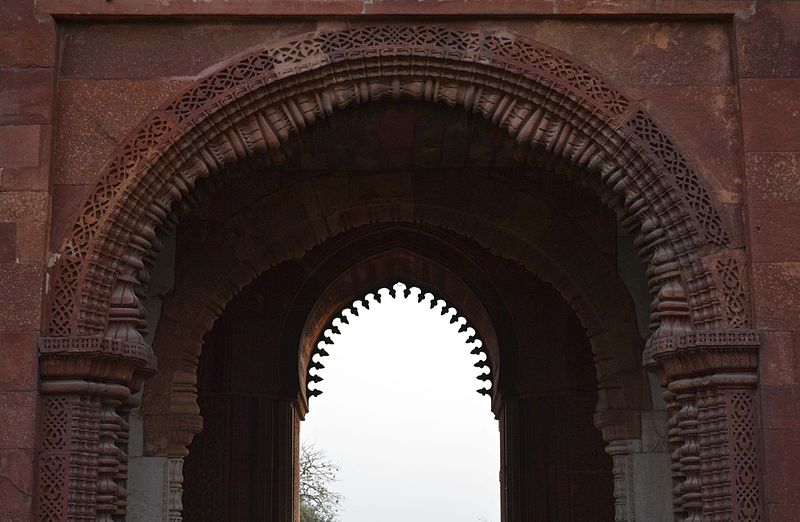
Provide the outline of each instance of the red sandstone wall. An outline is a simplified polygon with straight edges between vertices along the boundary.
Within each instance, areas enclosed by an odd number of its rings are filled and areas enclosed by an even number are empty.
[[[800,69],[800,3],[780,1],[676,0],[631,0],[620,2],[616,10],[631,15],[651,11],[679,15],[669,20],[577,17],[567,19],[514,16],[485,23],[507,27],[570,53],[608,75],[632,95],[644,98],[652,114],[664,123],[730,212],[748,218],[736,241],[749,246],[756,325],[763,333],[761,364],[762,421],[764,430],[765,496],[771,521],[800,519],[800,420],[800,316],[797,312],[800,289]],[[33,0],[6,0],[0,8],[0,420],[0,519],[30,518],[37,377],[35,340],[40,330],[46,259],[58,246],[81,198],[117,142],[150,110],[214,64],[251,45],[316,26],[314,21],[256,23],[255,19],[217,23],[151,23],[108,27],[102,19],[61,22],[57,26],[46,12],[50,9],[76,14],[89,10],[165,14],[215,11],[220,3],[158,2],[125,0],[106,2],[42,0],[36,12]],[[303,8],[353,15],[365,10],[381,13],[415,10],[423,13],[488,10],[487,4],[455,2],[345,2],[301,2]],[[607,9],[588,0],[498,2],[484,16],[524,9],[533,14],[593,14]],[[268,15],[272,8],[294,15],[299,10],[285,2],[266,2],[254,8]],[[226,2],[223,10],[233,14],[249,3]],[[722,18],[686,19],[695,14],[722,13]],[[459,19],[458,26],[480,23]]]
[[[760,4],[754,15],[738,17],[734,29],[736,34],[738,71],[736,87],[739,91],[743,145],[741,158],[746,176],[749,257],[751,261],[756,326],[762,333],[760,365],[760,388],[764,437],[765,498],[770,522],[800,520],[800,497],[796,494],[800,483],[800,286],[800,28],[800,2],[774,2]]]
[[[30,520],[34,482],[34,441],[38,376],[35,343],[41,327],[43,287],[48,246],[47,228],[50,215],[50,171],[52,143],[54,79],[56,56],[56,28],[50,16],[35,14],[32,2],[13,0],[0,4],[0,520]]]

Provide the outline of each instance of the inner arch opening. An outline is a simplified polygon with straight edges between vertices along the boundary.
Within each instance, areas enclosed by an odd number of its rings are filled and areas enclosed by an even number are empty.
[[[336,317],[325,331],[325,339],[311,360],[309,380],[310,410],[301,426],[301,444],[321,452],[340,467],[339,480],[328,485],[343,495],[340,518],[349,522],[417,520],[421,521],[500,520],[499,433],[487,399],[491,385],[491,364],[476,331],[454,306],[430,292],[408,284],[400,283],[368,293]],[[304,499],[301,486],[301,505],[315,506],[311,495]]]

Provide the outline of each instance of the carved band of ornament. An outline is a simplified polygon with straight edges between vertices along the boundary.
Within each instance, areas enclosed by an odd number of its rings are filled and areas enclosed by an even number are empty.
[[[50,380],[71,379],[89,379],[123,384],[135,389],[139,388],[144,377],[155,373],[157,365],[155,356],[148,345],[124,343],[115,339],[96,337],[65,337],[63,338],[41,338],[39,344],[39,361],[40,373],[44,379]]]
[[[751,372],[756,369],[758,362],[758,352],[760,343],[758,333],[754,331],[701,331],[677,336],[654,338],[649,339],[648,352],[669,380],[686,377],[722,372]]]
[[[680,351],[702,349],[706,348],[713,349],[723,349],[727,347],[734,349],[742,347],[751,347],[757,349],[760,344],[759,332],[748,330],[734,330],[730,331],[701,331],[693,332],[681,335],[650,338],[656,355]]]
[[[46,337],[39,340],[39,355],[59,355],[74,354],[115,356],[120,358],[141,361],[143,368],[155,371],[157,364],[157,360],[150,346],[146,344],[134,343],[126,343],[119,339],[95,336],[75,336],[71,337]]]

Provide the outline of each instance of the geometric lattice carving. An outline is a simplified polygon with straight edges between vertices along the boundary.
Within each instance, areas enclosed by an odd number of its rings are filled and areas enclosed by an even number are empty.
[[[68,467],[66,455],[58,454],[45,454],[39,460],[38,479],[39,483],[37,487],[38,495],[38,519],[44,522],[60,522],[66,519],[66,492],[63,487]]]
[[[711,198],[703,186],[697,173],[665,134],[660,130],[655,122],[641,111],[637,111],[631,118],[628,124],[634,133],[648,148],[650,153],[661,165],[669,175],[667,179],[671,180],[682,193],[695,221],[699,224],[699,231],[704,234],[707,240],[714,245],[722,246],[728,243],[728,235],[722,223],[721,217],[712,204]]]
[[[68,409],[69,405],[67,397],[62,396],[44,398],[45,411],[42,441],[42,449],[46,451],[49,450],[62,450],[68,446]]]
[[[70,402],[67,397],[43,397],[42,406],[44,410],[41,420],[42,446],[39,461],[37,493],[37,511],[39,519],[45,521],[60,521],[65,519],[67,515],[67,493],[63,488],[69,473],[69,455],[65,450],[71,446],[69,428]]]
[[[673,476],[678,479],[675,483],[676,517],[681,520],[716,520],[760,521],[760,504],[759,477],[756,447],[755,418],[753,410],[752,391],[757,379],[751,374],[720,374],[705,378],[672,382],[671,387],[677,385],[688,392],[681,395],[682,408],[670,422],[670,440],[680,444],[673,455]],[[685,414],[693,408],[692,403],[696,404],[696,431]],[[693,399],[690,388],[695,387],[696,394]],[[699,436],[692,442],[693,431]]]
[[[741,391],[730,394],[730,415],[734,479],[733,483],[735,504],[737,513],[736,521],[761,521],[758,469],[757,460],[755,416],[753,410],[753,402],[752,393],[745,391]]]
[[[717,260],[715,267],[720,276],[721,284],[721,295],[730,328],[746,328],[750,326],[747,314],[747,297],[742,282],[742,276],[738,261],[734,258]]]

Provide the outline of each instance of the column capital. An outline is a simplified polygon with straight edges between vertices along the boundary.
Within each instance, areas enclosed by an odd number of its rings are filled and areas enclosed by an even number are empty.
[[[126,386],[135,391],[139,389],[145,377],[155,373],[157,365],[156,358],[150,346],[142,343],[128,343],[118,339],[95,336],[79,336],[75,337],[42,337],[39,342],[39,358],[40,372],[43,380],[69,380],[73,379],[95,381]]]
[[[162,455],[171,458],[185,458],[188,454],[188,447],[191,443],[195,435],[201,432],[203,428],[203,419],[201,415],[194,413],[170,413],[162,415],[148,415],[144,416],[145,430],[145,455]]]
[[[602,432],[603,438],[606,442],[611,443],[618,440],[637,439],[641,437],[641,412],[636,410],[601,410],[594,413],[594,425]]]
[[[654,361],[647,365],[649,369],[658,371],[666,382],[687,378],[698,377],[720,373],[730,374],[743,373],[754,373],[757,367],[760,342],[758,332],[751,330],[702,330],[679,335],[655,337],[650,337],[645,352],[644,361]]]

